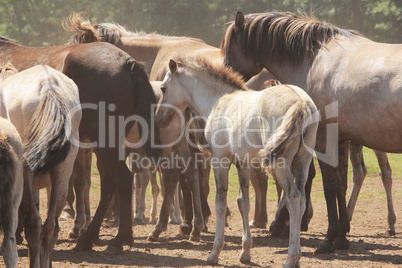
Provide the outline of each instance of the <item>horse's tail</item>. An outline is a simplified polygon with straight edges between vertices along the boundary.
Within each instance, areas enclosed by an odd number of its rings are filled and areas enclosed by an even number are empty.
[[[159,129],[155,122],[153,117],[154,113],[153,109],[156,109],[157,100],[156,96],[150,83],[147,75],[143,69],[143,66],[137,62],[133,59],[129,59],[128,63],[131,69],[133,89],[135,93],[134,98],[135,108],[134,113],[144,119],[146,124],[147,130],[143,129],[144,126],[140,122],[138,125],[140,131],[141,141],[145,132],[149,133],[148,134],[144,145],[145,151],[148,157],[159,157],[159,150],[151,147],[152,143],[151,144],[152,139],[157,146],[161,144],[159,136]]]
[[[302,139],[303,131],[303,126],[306,120],[310,114],[310,110],[304,100],[300,100],[291,106],[285,114],[284,118],[280,126],[276,130],[271,137],[267,142],[263,149],[261,149],[258,155],[264,158],[263,163],[264,166],[268,166],[273,163],[278,156],[281,155],[287,146],[292,140],[298,136]]]
[[[11,215],[10,210],[12,206],[12,190],[16,179],[15,176],[18,163],[19,159],[17,154],[13,147],[10,143],[9,137],[0,137],[0,229],[2,229],[5,234],[9,233],[8,227],[10,226],[9,223],[11,221],[10,216]]]
[[[35,174],[44,174],[53,168],[59,163],[65,160],[70,150],[71,144],[69,140],[72,132],[72,125],[71,118],[68,114],[70,110],[70,106],[68,100],[64,97],[57,81],[49,75],[49,79],[44,79],[40,86],[41,99],[32,117],[28,131],[25,135],[29,138],[24,145],[24,164]]]

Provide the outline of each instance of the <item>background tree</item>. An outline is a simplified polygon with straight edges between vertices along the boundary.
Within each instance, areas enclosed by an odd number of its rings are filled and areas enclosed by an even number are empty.
[[[358,30],[364,35],[376,41],[392,43],[402,43],[402,0],[366,0],[362,1],[346,0],[207,0],[72,0],[0,0],[0,12],[4,15],[0,17],[0,35],[15,39],[26,45],[37,46],[56,45],[65,43],[71,35],[62,29],[61,22],[73,12],[85,12],[91,20],[98,22],[117,22],[131,31],[142,30],[148,32],[157,32],[161,34],[197,37],[214,46],[218,46],[226,27],[226,23],[233,20],[236,13],[239,9],[246,14],[273,10],[309,13],[314,13],[318,19],[327,21],[339,27]]]

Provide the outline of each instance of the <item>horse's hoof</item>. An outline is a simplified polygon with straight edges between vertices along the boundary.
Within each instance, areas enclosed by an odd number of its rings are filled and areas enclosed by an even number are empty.
[[[253,221],[252,220],[249,224],[250,228],[259,229],[266,229],[266,227],[265,223],[261,223]]]
[[[73,250],[76,251],[88,251],[92,250],[92,243],[88,242],[81,242],[84,240],[79,240]]]
[[[202,232],[207,233],[209,232],[208,227],[207,228],[206,224],[202,230]]]
[[[200,234],[196,234],[193,232],[192,232],[189,239],[190,241],[199,242],[201,238],[201,235]]]
[[[301,231],[303,232],[307,232],[308,230],[308,224],[307,226],[301,225]]]
[[[268,233],[268,236],[271,237],[278,237],[278,238],[283,236],[285,232],[289,232],[288,224],[287,226],[285,223],[276,221],[273,221],[270,226]]]
[[[393,230],[388,230],[386,233],[387,236],[394,237],[396,234],[397,233]]]
[[[159,236],[155,234],[154,233],[153,231],[152,233],[150,233],[147,239],[147,241],[154,242],[158,242],[158,240]]]
[[[69,208],[64,208],[62,213],[60,217],[60,218],[67,219],[73,219],[75,215],[75,211],[68,207]]]
[[[118,255],[123,253],[123,247],[121,246],[116,246],[112,244],[109,244],[109,245],[105,251],[106,254],[114,255]]]
[[[181,233],[185,235],[190,235],[190,234],[192,230],[192,226],[188,224],[182,223],[179,228]]]
[[[251,259],[251,255],[241,254],[240,258],[240,262],[243,263],[250,263]]]
[[[152,224],[156,224],[157,220],[156,216],[155,218],[150,218],[149,223]]]
[[[219,258],[216,254],[212,254],[212,253],[208,256],[207,260],[207,264],[210,265],[217,265],[219,260]]]
[[[332,243],[327,242],[329,241],[322,241],[319,245],[317,249],[315,250],[314,254],[325,254],[334,253],[335,251],[335,245]]]
[[[144,223],[144,221],[143,220],[138,218],[134,218],[133,224],[136,225],[143,225]]]
[[[79,237],[79,233],[78,233],[74,231],[70,231],[69,236],[69,238],[73,239],[77,239]]]
[[[341,250],[345,250],[349,249],[349,241],[345,238],[344,237],[341,239],[336,238],[334,242],[335,246],[335,248]]]

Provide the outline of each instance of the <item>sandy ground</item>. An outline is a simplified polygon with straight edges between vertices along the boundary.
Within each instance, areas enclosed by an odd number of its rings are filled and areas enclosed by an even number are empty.
[[[321,182],[315,183],[313,190],[313,196],[314,216],[310,224],[308,232],[302,233],[301,238],[302,251],[301,266],[306,267],[389,267],[402,266],[402,220],[397,221],[396,228],[397,235],[393,237],[384,236],[387,226],[387,216],[386,201],[380,178],[373,178],[365,181],[355,212],[348,237],[350,241],[350,249],[346,251],[338,251],[332,254],[320,255],[314,255],[313,252],[326,233],[327,225],[327,217],[326,208]],[[100,235],[100,244],[95,246],[91,252],[77,252],[72,250],[75,245],[76,241],[68,238],[68,232],[73,223],[72,219],[60,220],[61,230],[58,243],[55,248],[53,258],[53,267],[76,267],[80,266],[101,267],[118,267],[125,266],[148,267],[190,267],[205,266],[207,256],[212,248],[215,226],[214,212],[209,224],[209,233],[203,233],[201,242],[191,242],[178,234],[178,225],[169,225],[167,232],[162,233],[159,242],[153,243],[146,240],[147,236],[153,228],[152,224],[137,225],[133,227],[135,239],[135,244],[133,248],[125,247],[122,255],[109,255],[104,252],[110,239],[117,234],[117,228],[113,224],[104,222]],[[238,260],[241,249],[242,226],[235,198],[230,197],[228,203],[233,215],[228,219],[230,227],[226,228],[225,237],[225,246],[220,258],[220,265],[234,267],[282,267],[286,260],[288,239],[267,238],[267,231],[260,229],[252,229],[253,244],[251,264],[245,265]],[[394,191],[394,205],[398,219],[402,219],[402,178],[394,179],[393,187]],[[18,246],[20,259],[17,267],[28,267],[28,252],[25,240],[22,245]],[[273,219],[277,201],[272,200],[268,202],[269,222]],[[92,194],[92,214],[94,213],[99,197],[96,189]],[[45,211],[45,195],[41,192],[41,213],[43,218]],[[147,198],[147,208],[150,208],[150,198]],[[250,216],[254,214],[252,202]],[[4,263],[1,257],[0,267],[4,267]],[[213,201],[211,197],[209,202],[213,209]],[[270,191],[275,191],[274,186],[270,186]]]

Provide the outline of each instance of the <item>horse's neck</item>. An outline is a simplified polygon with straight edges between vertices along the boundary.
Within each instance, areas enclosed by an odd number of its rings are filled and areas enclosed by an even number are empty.
[[[188,95],[189,103],[192,109],[200,116],[208,118],[220,102],[231,93],[239,91],[239,90],[223,83],[220,83],[213,78],[212,78],[202,74],[197,76],[197,88],[194,87],[194,79],[188,78],[184,81],[185,87],[188,91]]]

